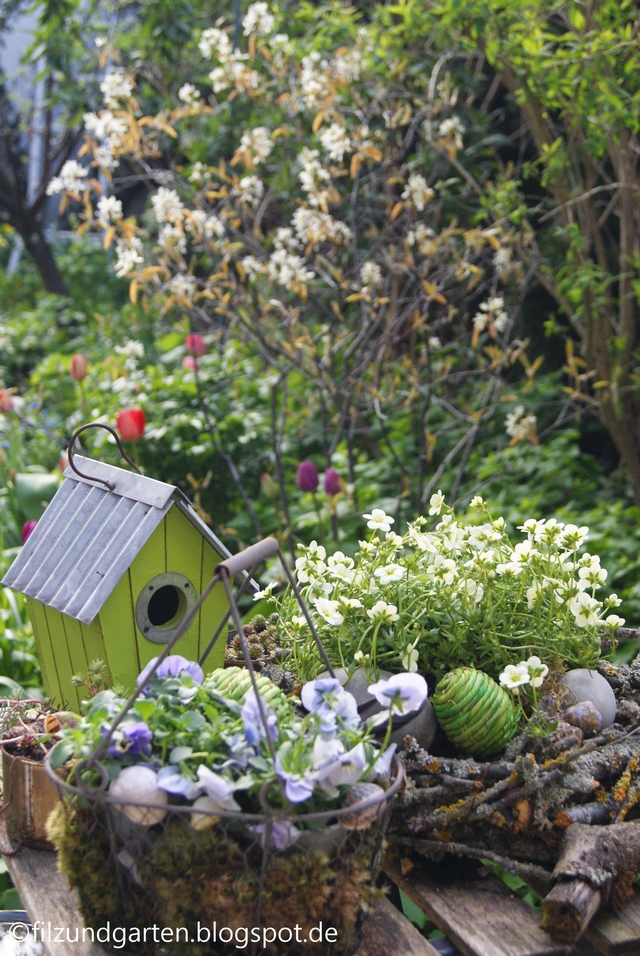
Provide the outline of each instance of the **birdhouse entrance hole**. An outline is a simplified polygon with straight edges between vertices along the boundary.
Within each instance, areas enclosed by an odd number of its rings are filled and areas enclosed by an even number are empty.
[[[166,572],[155,577],[145,585],[138,598],[136,606],[136,622],[143,636],[154,643],[167,643],[186,614],[196,602],[198,595],[191,581],[183,575],[173,572]]]

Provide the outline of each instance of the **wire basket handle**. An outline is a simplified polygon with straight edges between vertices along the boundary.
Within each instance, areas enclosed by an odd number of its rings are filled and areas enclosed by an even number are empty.
[[[84,479],[101,483],[111,490],[116,487],[113,483],[101,478],[87,475],[80,471],[74,462],[73,457],[74,452],[73,447],[81,433],[89,429],[100,428],[104,429],[110,433],[114,438],[121,454],[124,459],[138,474],[142,474],[139,468],[129,457],[125,451],[120,438],[115,430],[110,426],[103,423],[96,422],[82,425],[74,432],[69,442],[67,450],[67,454],[69,466],[78,476]]]
[[[246,666],[249,672],[271,756],[275,760],[275,747],[269,731],[267,710],[258,688],[255,670],[243,628],[236,600],[231,587],[231,582],[234,576],[251,570],[251,577],[259,564],[267,558],[277,554],[289,583],[307,622],[328,672],[335,678],[335,673],[277,539],[268,537],[237,554],[218,563],[211,579],[196,602],[184,617],[143,681],[139,683],[93,753],[83,765],[83,770],[96,766],[106,751],[115,732],[164,661],[169,656],[179,639],[191,626],[204,602],[218,582],[223,584],[229,604],[229,610],[223,619],[200,662],[203,663],[230,616],[234,621]],[[239,593],[243,591],[248,579],[245,579]]]

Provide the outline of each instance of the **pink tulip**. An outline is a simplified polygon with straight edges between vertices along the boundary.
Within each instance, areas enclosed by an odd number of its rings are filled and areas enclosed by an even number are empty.
[[[86,358],[81,353],[77,353],[72,356],[70,364],[70,372],[71,376],[74,380],[79,382],[85,379],[88,373],[88,364]]]
[[[188,369],[195,370],[199,368],[199,367],[193,355],[185,355],[182,361],[182,368]]]
[[[144,410],[137,408],[125,409],[119,412],[116,419],[116,426],[122,438],[126,441],[133,441],[141,438],[144,433],[145,425],[145,419]]]
[[[208,349],[207,345],[202,337],[198,334],[188,334],[185,341],[187,351],[191,356],[200,357],[207,353]]]
[[[4,389],[0,389],[0,411],[4,412],[13,411],[14,409],[14,405],[13,398],[10,392]]]

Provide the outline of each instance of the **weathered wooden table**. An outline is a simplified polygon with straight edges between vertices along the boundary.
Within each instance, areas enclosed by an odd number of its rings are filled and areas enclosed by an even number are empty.
[[[464,956],[640,956],[640,896],[635,896],[620,914],[602,913],[592,923],[586,938],[574,947],[556,943],[540,928],[538,914],[495,877],[443,883],[437,882],[417,865],[404,876],[391,865],[385,865],[385,873],[391,883],[401,888],[445,934]],[[24,847],[16,856],[7,858],[10,874],[32,921],[70,928],[72,939],[81,923],[75,892],[70,890],[64,877],[58,873],[56,854]],[[366,921],[364,937],[357,956],[439,956],[438,950],[428,942],[389,900],[382,900]],[[99,945],[88,942],[69,943],[44,940],[46,956],[105,956],[105,950]],[[6,834],[1,833],[2,841],[6,846]]]

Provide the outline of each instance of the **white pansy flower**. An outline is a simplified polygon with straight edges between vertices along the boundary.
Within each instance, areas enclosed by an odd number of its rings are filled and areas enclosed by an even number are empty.
[[[383,567],[378,568],[374,571],[374,575],[379,579],[381,585],[386,585],[401,580],[406,573],[407,569],[398,564],[389,564]]]
[[[367,520],[367,527],[373,530],[379,530],[385,532],[389,532],[395,520],[394,518],[389,516],[381,509],[373,509],[371,514],[363,514],[363,518]]]
[[[506,666],[504,671],[500,674],[499,679],[500,683],[509,690],[514,690],[530,682],[530,675],[526,663],[516,665],[510,664]]]
[[[320,597],[313,602],[317,612],[326,622],[333,626],[338,626],[342,624],[345,619],[339,610],[339,602]]]
[[[367,615],[375,622],[393,623],[400,619],[397,610],[397,606],[380,600],[372,608],[367,611]]]

